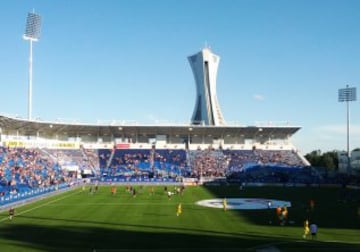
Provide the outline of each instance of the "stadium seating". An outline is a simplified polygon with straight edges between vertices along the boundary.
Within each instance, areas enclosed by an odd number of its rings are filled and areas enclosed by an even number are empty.
[[[313,171],[304,168],[304,164],[301,159],[296,153],[289,150],[224,150],[211,148],[203,150],[165,149],[100,149],[96,150],[79,148],[75,150],[59,149],[32,149],[8,148],[0,147],[0,199],[3,204],[12,200],[35,194],[35,190],[40,193],[68,184],[72,181],[80,178],[84,170],[91,170],[93,176],[104,182],[127,182],[131,181],[146,182],[156,181],[165,182],[175,182],[182,178],[187,177],[197,178],[202,177],[226,177],[230,180],[237,181],[273,183],[321,183],[321,176],[314,176]]]
[[[66,171],[48,155],[44,154],[41,150],[37,149],[7,148],[1,148],[0,154],[1,158],[0,177],[0,182],[1,186],[0,191],[0,205],[24,198],[37,195],[57,189],[64,186],[70,182],[73,177],[73,174]]]

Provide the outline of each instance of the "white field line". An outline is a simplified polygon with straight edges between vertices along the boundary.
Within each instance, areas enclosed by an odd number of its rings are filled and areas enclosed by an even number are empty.
[[[119,206],[142,206],[146,205],[163,206],[173,206],[178,204],[180,202],[174,202],[173,204],[165,203],[134,203],[121,203],[123,202],[115,203],[108,203],[102,202],[104,203],[97,202],[99,203],[78,203],[75,205],[84,206],[105,206],[107,205],[112,206],[110,205]],[[60,203],[58,204],[51,204],[51,207],[56,206],[72,206],[75,204],[64,204]],[[190,203],[182,203],[183,207],[185,205],[195,206],[194,204]]]
[[[26,210],[18,213],[15,213],[15,217],[21,215],[25,214],[32,211],[40,208],[51,204],[55,202],[57,202],[70,197],[81,192],[77,191],[74,191],[76,192],[70,194],[57,199],[52,200],[45,203],[32,208]],[[4,221],[8,220],[8,217],[6,217],[1,219],[0,218],[0,222],[4,222]]]

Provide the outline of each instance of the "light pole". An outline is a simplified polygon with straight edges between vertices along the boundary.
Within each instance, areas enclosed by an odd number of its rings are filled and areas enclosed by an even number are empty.
[[[36,14],[33,11],[32,13],[28,13],[26,25],[25,34],[23,35],[23,39],[25,40],[29,40],[30,44],[29,63],[29,80],[28,99],[28,120],[32,120],[32,53],[32,43],[38,41],[40,37],[41,19],[40,15]]]
[[[349,145],[350,125],[350,121],[349,102],[352,101],[356,101],[356,88],[354,87],[349,87],[347,84],[346,87],[338,90],[338,101],[341,102],[346,102],[347,110],[347,172],[349,173],[351,172],[350,159],[350,149]]]

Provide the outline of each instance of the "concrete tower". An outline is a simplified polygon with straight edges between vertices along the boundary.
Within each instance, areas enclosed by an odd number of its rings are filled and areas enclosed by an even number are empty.
[[[193,124],[216,125],[215,126],[221,125],[225,125],[224,119],[222,114],[220,108],[217,97],[216,90],[216,85],[217,73],[220,57],[212,53],[209,48],[204,48],[198,53],[188,57],[194,76],[196,87],[196,101],[194,111],[191,120]]]

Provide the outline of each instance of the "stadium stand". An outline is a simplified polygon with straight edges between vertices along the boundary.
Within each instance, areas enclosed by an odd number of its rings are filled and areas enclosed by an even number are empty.
[[[1,163],[0,168],[0,196],[0,205],[13,202],[18,200],[32,197],[41,194],[56,190],[60,188],[66,187],[72,183],[76,176],[76,173],[63,169],[59,163],[54,161],[51,157],[38,149],[10,148],[6,148],[2,147],[0,150]]]
[[[23,120],[0,116],[1,141],[0,152],[0,206],[19,200],[30,198],[40,194],[55,191],[60,188],[67,188],[85,179],[102,183],[122,182],[127,183],[151,182],[162,183],[187,183],[194,184],[217,180],[238,183],[266,183],[289,184],[339,183],[344,184],[359,180],[336,176],[311,168],[306,160],[291,143],[288,138],[300,128],[291,126],[277,127],[273,126],[261,127],[252,127],[182,126],[113,126],[52,123]]]

